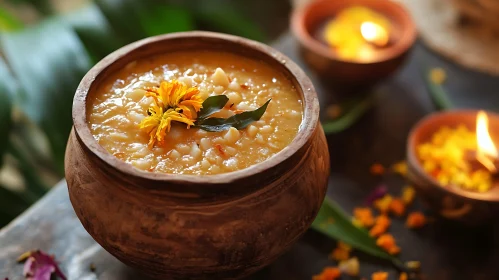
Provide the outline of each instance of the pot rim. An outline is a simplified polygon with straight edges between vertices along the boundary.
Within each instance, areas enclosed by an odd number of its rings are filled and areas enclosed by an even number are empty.
[[[162,182],[197,184],[225,184],[237,181],[263,172],[277,166],[285,161],[302,148],[312,137],[318,124],[319,116],[319,102],[312,82],[299,66],[286,56],[267,45],[248,39],[232,35],[202,31],[188,31],[155,36],[143,39],[125,46],[108,55],[88,71],[77,88],[73,103],[72,117],[76,135],[87,149],[105,163],[123,173],[128,175],[153,181]],[[150,172],[138,169],[114,156],[98,143],[92,134],[87,119],[87,97],[93,83],[99,75],[103,73],[117,61],[126,60],[129,53],[145,48],[149,45],[167,41],[173,41],[179,39],[216,40],[231,44],[235,48],[245,49],[260,53],[266,62],[273,62],[273,64],[280,64],[287,73],[284,73],[295,85],[302,96],[303,116],[298,133],[290,144],[271,158],[243,169],[231,172],[212,175],[193,175]]]

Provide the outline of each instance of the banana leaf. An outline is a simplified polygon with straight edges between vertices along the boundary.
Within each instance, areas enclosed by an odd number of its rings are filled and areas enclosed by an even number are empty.
[[[66,15],[63,15],[61,19],[74,29],[87,49],[88,53],[92,55],[93,61],[96,62],[103,58],[110,53],[119,48],[127,43],[125,39],[118,36],[100,9],[95,3],[92,3],[87,6]]]
[[[72,109],[71,105],[75,90],[82,77],[91,66],[89,57],[84,47],[76,34],[70,27],[58,20],[48,20],[34,27],[25,29],[20,32],[3,34],[0,39],[1,46],[7,61],[11,68],[21,87],[21,91],[14,100],[15,104],[33,121],[45,131],[60,174],[63,175],[63,163],[65,146],[72,124],[71,113]]]
[[[320,232],[329,237],[346,243],[358,250],[373,256],[379,258],[389,261],[398,268],[404,269],[402,264],[399,259],[387,253],[376,245],[376,240],[364,229],[357,227],[352,223],[351,218],[332,200],[327,197],[324,201],[318,214],[312,225],[313,229]]]
[[[202,27],[206,24],[215,30],[240,36],[259,41],[265,41],[266,37],[264,32],[253,22],[241,14],[240,10],[244,10],[244,7],[236,7],[234,1],[214,0],[209,1],[201,0],[197,0],[193,1],[185,1],[184,3],[192,8],[195,18],[202,23]]]
[[[193,16],[188,9],[182,7],[163,4],[154,4],[146,1],[147,5],[143,5],[138,13],[139,21],[147,36],[154,36],[167,33],[176,32],[187,31],[195,29],[195,24]]]
[[[134,1],[136,0],[96,0],[95,2],[118,36],[122,38],[127,42],[132,42],[140,39],[146,37],[146,32],[139,21],[139,11],[144,10],[144,2],[149,0]]]

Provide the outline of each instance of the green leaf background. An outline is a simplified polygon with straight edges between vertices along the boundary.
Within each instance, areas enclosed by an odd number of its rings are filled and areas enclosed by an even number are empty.
[[[0,167],[4,157],[11,157],[10,163],[22,174],[24,188],[13,190],[8,187],[1,189],[15,197],[29,197],[30,203],[42,196],[54,182],[63,177],[63,167],[65,146],[72,124],[71,111],[74,92],[84,74],[98,61],[121,46],[146,37],[172,32],[193,30],[205,25],[215,27],[217,31],[231,33],[261,40],[266,39],[259,27],[245,17],[237,7],[230,2],[224,2],[222,10],[210,8],[203,11],[205,1],[105,0],[89,1],[86,5],[64,14],[56,14],[49,0],[9,0],[9,4],[15,7],[19,4],[30,5],[39,12],[40,22],[26,24],[11,13],[0,2]],[[18,211],[0,211],[0,227],[20,213]],[[10,204],[0,202],[0,208],[11,208]],[[29,203],[20,203],[22,209],[26,208]]]

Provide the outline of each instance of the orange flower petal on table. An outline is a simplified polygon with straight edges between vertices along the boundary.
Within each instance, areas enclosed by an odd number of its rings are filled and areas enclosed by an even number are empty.
[[[388,273],[386,272],[376,272],[372,274],[371,279],[372,280],[387,280],[388,278]]]
[[[391,224],[391,220],[385,215],[381,215],[376,218],[374,226],[370,229],[369,234],[374,237],[378,237],[379,236],[387,231]]]
[[[333,251],[330,255],[329,257],[334,260],[339,261],[344,261],[349,259],[351,250],[352,250],[351,246],[347,244],[340,241],[339,241],[336,248]]]
[[[389,211],[391,202],[392,202],[393,198],[391,195],[387,194],[381,198],[377,200],[373,203],[375,208],[382,213],[386,213]]]
[[[359,207],[354,209],[354,217],[362,226],[367,227],[371,227],[374,223],[374,219],[372,214],[372,210],[369,208],[365,207],[363,208]]]
[[[336,267],[326,267],[320,274],[313,276],[312,280],[334,280],[338,279],[341,275],[341,271]]]
[[[414,229],[423,227],[427,222],[427,220],[424,214],[420,212],[413,212],[409,214],[406,221],[406,226],[409,228]]]
[[[386,234],[381,235],[376,241],[376,244],[391,255],[395,255],[399,253],[400,252],[400,248],[396,245],[395,240],[391,234]]]
[[[410,186],[407,186],[403,188],[402,193],[402,199],[405,204],[406,205],[410,205],[414,201],[415,195],[415,190],[414,188]]]
[[[370,173],[373,175],[383,175],[385,171],[385,170],[384,166],[378,163],[375,163],[371,165],[370,169]]]
[[[403,200],[399,198],[394,198],[390,203],[389,208],[390,212],[399,217],[403,216],[405,212],[406,209],[405,204]]]

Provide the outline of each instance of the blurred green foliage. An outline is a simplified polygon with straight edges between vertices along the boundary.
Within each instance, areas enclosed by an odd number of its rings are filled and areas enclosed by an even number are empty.
[[[42,196],[53,182],[63,177],[63,165],[66,142],[72,125],[71,112],[74,92],[83,75],[98,61],[111,52],[126,44],[145,37],[166,33],[199,29],[206,29],[238,35],[261,41],[265,39],[263,32],[240,12],[242,8],[233,1],[215,0],[210,1],[198,0],[177,1],[131,0],[96,0],[79,9],[66,14],[54,14],[55,9],[48,0],[10,0],[13,4],[24,2],[35,8],[43,19],[35,24],[27,25],[0,6],[0,123],[0,164],[17,172],[7,172],[19,174],[22,184],[16,188],[8,187],[8,180],[0,181],[0,227],[18,215],[32,203]]]

